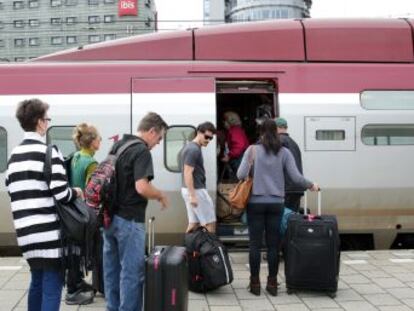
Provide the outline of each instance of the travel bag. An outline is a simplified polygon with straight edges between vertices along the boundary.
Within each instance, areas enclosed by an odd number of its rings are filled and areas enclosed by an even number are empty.
[[[148,257],[146,261],[145,284],[145,296],[144,300],[145,310],[150,311],[187,311],[188,307],[188,269],[186,257],[186,251],[184,247],[178,246],[154,246],[154,217],[149,219],[148,240]]]
[[[321,215],[321,191],[318,191],[318,215],[307,215],[307,198],[305,193],[305,214],[292,214],[289,218],[286,236],[285,263],[285,276],[287,291],[288,295],[292,293],[296,290],[311,290],[327,292],[330,297],[335,297],[338,285],[339,270],[340,264],[340,241],[336,216],[328,215]]]

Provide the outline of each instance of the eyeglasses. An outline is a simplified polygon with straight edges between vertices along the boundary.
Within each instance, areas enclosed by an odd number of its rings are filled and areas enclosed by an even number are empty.
[[[204,134],[204,138],[207,140],[212,140],[213,138],[213,136],[205,135]]]

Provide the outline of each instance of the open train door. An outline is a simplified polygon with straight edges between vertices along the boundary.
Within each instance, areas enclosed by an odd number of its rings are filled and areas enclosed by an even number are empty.
[[[152,79],[132,79],[131,133],[135,133],[139,122],[144,115],[151,111],[159,114],[168,123],[169,128],[161,144],[153,149],[152,154],[155,174],[154,185],[165,192],[170,200],[171,206],[167,211],[161,213],[158,203],[151,202],[147,210],[147,217],[155,216],[157,220],[157,242],[168,243],[182,242],[182,236],[187,224],[187,218],[184,203],[181,197],[181,174],[178,161],[179,152],[187,142],[192,139],[197,125],[205,121],[216,123],[216,105],[215,80],[211,78],[156,78]],[[207,187],[211,195],[215,198],[216,182],[216,138],[203,150],[204,162],[206,170]]]

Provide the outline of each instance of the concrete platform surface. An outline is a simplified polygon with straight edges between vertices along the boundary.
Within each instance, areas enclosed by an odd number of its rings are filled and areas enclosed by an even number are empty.
[[[306,292],[299,292],[291,295],[287,295],[284,281],[283,262],[280,267],[279,277],[280,285],[278,297],[269,296],[264,289],[267,272],[267,265],[263,261],[261,270],[262,290],[261,296],[254,296],[247,291],[249,275],[247,253],[231,253],[230,256],[233,264],[234,280],[232,284],[207,294],[189,293],[189,311],[265,311],[269,310],[286,311],[300,311],[309,310],[332,311],[336,310],[359,311],[379,310],[384,311],[401,311],[414,310],[414,250],[346,252],[341,253],[341,265],[339,287],[337,296],[333,299],[322,293]],[[27,310],[27,291],[30,279],[30,272],[24,259],[17,257],[0,258],[0,311],[20,311]],[[86,311],[105,310],[105,300],[98,296],[92,304],[81,306],[67,306],[63,301],[61,307],[62,311],[82,310]]]

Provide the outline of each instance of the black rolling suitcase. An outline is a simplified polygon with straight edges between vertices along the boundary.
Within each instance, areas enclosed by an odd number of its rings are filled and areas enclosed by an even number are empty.
[[[146,262],[145,285],[145,294],[144,303],[146,311],[187,311],[188,307],[188,269],[186,257],[186,248],[178,246],[157,246],[153,247],[154,243],[154,216],[149,221],[149,228],[148,257]]]
[[[286,284],[288,295],[297,290],[311,290],[327,292],[329,296],[334,297],[338,286],[338,281],[340,261],[340,242],[337,223],[336,216],[326,215],[321,215],[321,191],[318,192],[318,215],[307,215],[306,193],[305,196],[305,215],[293,214],[289,217],[286,238],[285,273]]]

